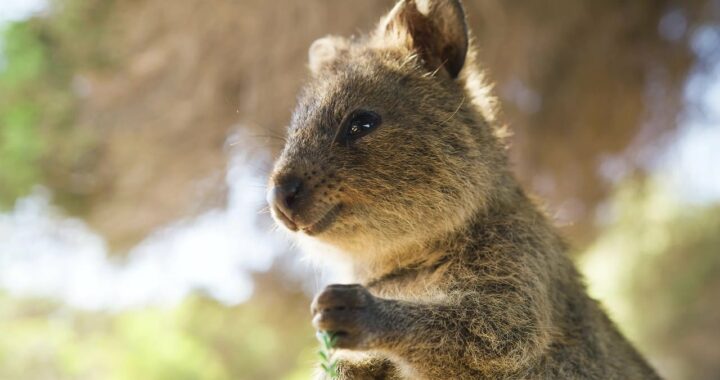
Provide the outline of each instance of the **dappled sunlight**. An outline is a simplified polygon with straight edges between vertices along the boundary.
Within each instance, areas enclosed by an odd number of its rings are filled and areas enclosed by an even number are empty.
[[[180,303],[192,290],[200,290],[229,305],[240,303],[250,296],[253,287],[248,272],[268,270],[276,255],[288,250],[288,244],[281,234],[270,231],[269,227],[258,223],[257,216],[264,203],[264,189],[247,184],[263,183],[263,177],[247,164],[248,157],[240,155],[231,158],[226,179],[228,187],[227,202],[225,208],[206,211],[201,215],[166,226],[151,234],[128,253],[126,258],[111,258],[103,238],[95,233],[80,219],[67,217],[50,203],[50,195],[46,190],[38,189],[31,195],[17,201],[14,211],[0,216],[0,285],[15,296],[44,296],[58,299],[72,306],[88,309],[109,309],[113,310],[146,305],[170,305]]]
[[[265,195],[268,172],[281,147],[297,93],[306,75],[307,47],[321,35],[349,35],[372,26],[393,1],[308,0],[301,2],[182,0],[169,5],[165,1],[53,0],[0,0],[0,337],[0,380],[308,379],[319,357],[309,310],[310,298],[320,286],[343,275],[321,251],[306,261],[284,231],[275,227],[267,211]],[[482,66],[498,102],[512,166],[520,182],[539,199],[571,245],[592,297],[599,299],[622,331],[667,379],[714,380],[720,376],[720,254],[720,1],[695,0],[678,3],[557,1],[543,5],[489,0],[464,2]]]
[[[629,338],[637,343],[657,368],[669,378],[704,378],[713,371],[711,362],[719,352],[712,348],[717,337],[715,333],[697,331],[697,325],[720,323],[714,311],[715,305],[706,298],[719,290],[720,258],[717,254],[720,238],[717,232],[720,228],[720,202],[704,205],[684,202],[668,191],[668,187],[658,180],[642,182],[630,182],[623,184],[612,199],[605,232],[580,256],[579,263],[586,277],[590,293],[605,305],[611,316]],[[695,367],[686,364],[692,359],[698,363]]]

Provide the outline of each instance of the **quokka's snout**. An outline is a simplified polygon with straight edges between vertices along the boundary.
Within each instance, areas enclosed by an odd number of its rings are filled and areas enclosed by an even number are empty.
[[[276,174],[271,179],[267,195],[267,201],[270,207],[272,215],[289,230],[295,232],[299,231],[309,235],[319,234],[332,225],[342,208],[342,203],[338,193],[342,190],[334,174],[324,169],[297,170],[287,173]]]
[[[302,179],[295,176],[285,176],[280,179],[268,190],[267,197],[268,204],[272,207],[274,214],[289,230],[296,231],[298,228],[294,220],[296,216],[296,211],[300,198],[301,191],[304,190]]]

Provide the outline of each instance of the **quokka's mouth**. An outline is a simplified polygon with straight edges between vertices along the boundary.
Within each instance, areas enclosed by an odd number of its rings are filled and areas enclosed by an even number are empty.
[[[306,227],[302,227],[301,230],[305,233],[310,236],[316,235],[322,232],[328,228],[335,220],[340,213],[342,209],[342,204],[338,204],[332,207],[331,207],[329,211],[324,214],[318,221]]]
[[[296,223],[281,210],[278,208],[273,208],[275,216],[281,224],[282,223],[287,228],[293,232],[298,230],[298,227]]]

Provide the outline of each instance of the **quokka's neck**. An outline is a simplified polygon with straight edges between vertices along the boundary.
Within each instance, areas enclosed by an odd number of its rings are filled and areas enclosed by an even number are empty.
[[[546,245],[544,249],[562,253],[566,249],[565,244],[556,229],[540,207],[531,200],[514,178],[510,177],[505,184],[501,192],[496,192],[493,199],[488,201],[485,208],[479,209],[464,225],[448,234],[434,244],[451,255],[492,246],[505,248],[497,251],[500,255],[505,250],[517,250],[541,247],[526,247],[530,244],[541,244]]]
[[[514,239],[518,235],[531,236],[535,240],[547,245],[545,249],[560,252],[565,250],[564,243],[545,215],[527,196],[514,179],[510,178],[501,193],[497,192],[493,199],[487,202],[487,207],[478,210],[462,225],[451,231],[446,231],[426,240],[383,255],[375,258],[371,261],[355,263],[355,280],[363,283],[372,282],[388,276],[431,268],[445,261],[454,259],[460,256],[494,246],[501,247],[505,250],[528,249],[522,245],[528,243],[521,239]],[[502,250],[496,250],[497,254],[503,254]]]

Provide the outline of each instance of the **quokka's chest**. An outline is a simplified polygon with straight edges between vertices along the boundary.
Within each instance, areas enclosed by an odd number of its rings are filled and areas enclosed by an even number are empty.
[[[447,275],[441,276],[437,276],[433,273],[419,273],[414,275],[400,276],[393,278],[389,278],[368,286],[371,293],[380,298],[392,299],[404,301],[419,301],[426,302],[439,301],[447,298],[452,287],[452,280]]]

